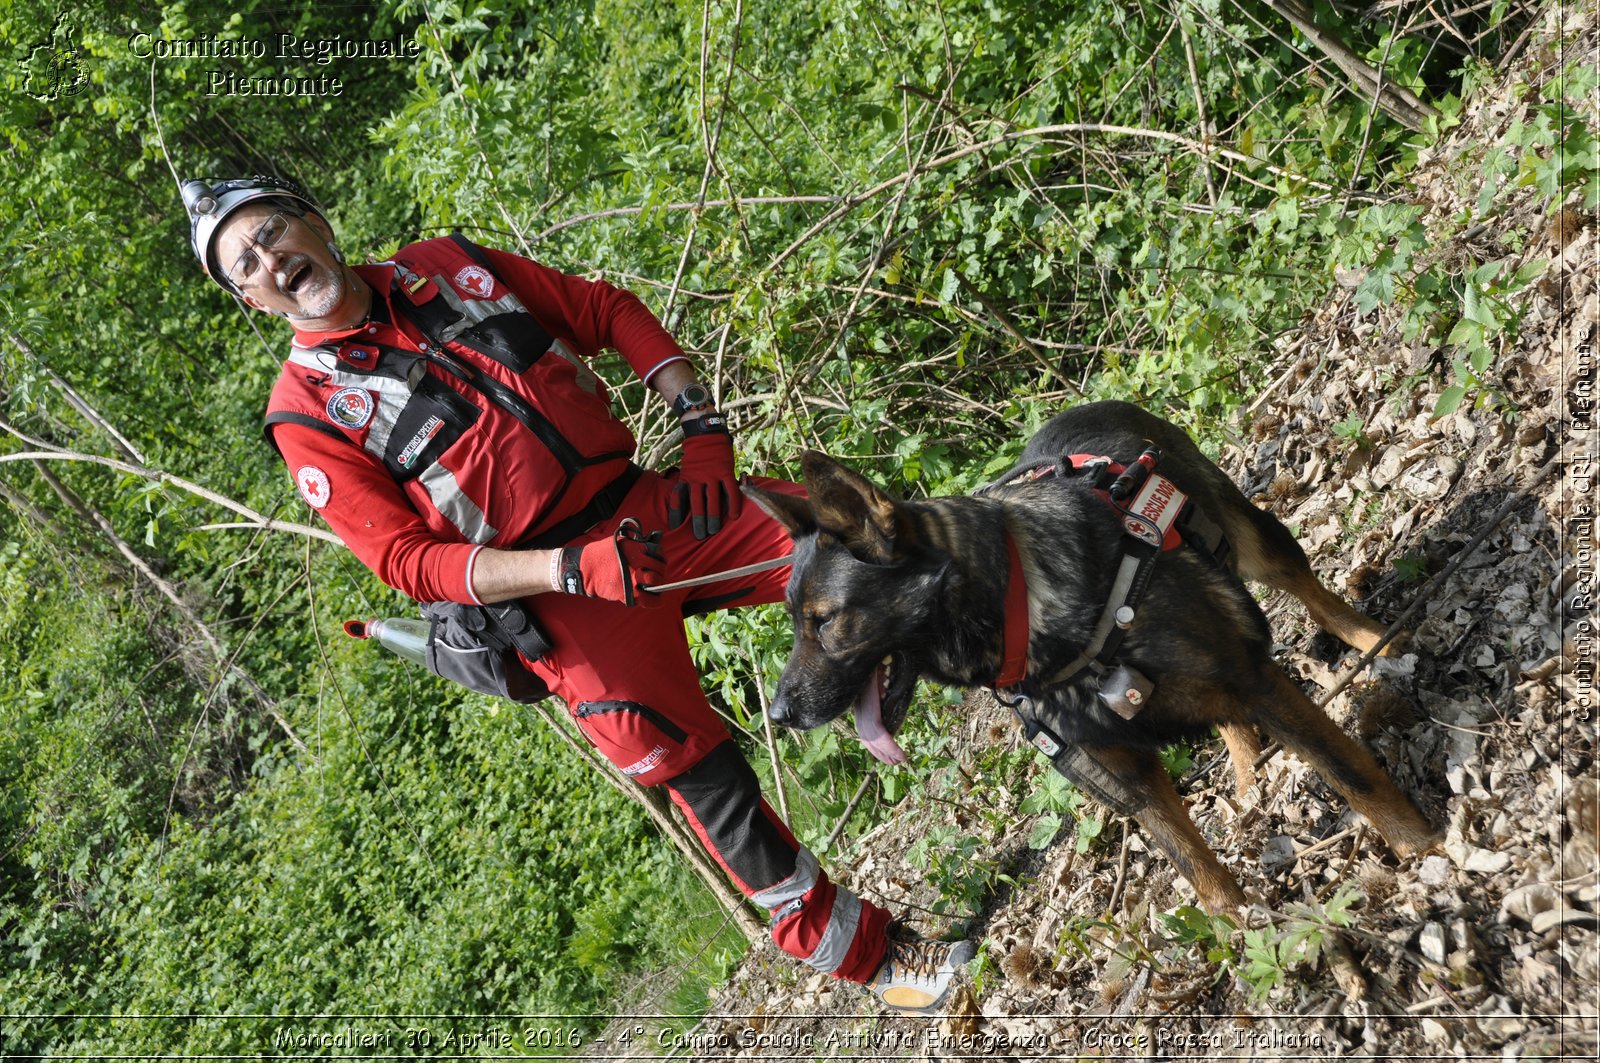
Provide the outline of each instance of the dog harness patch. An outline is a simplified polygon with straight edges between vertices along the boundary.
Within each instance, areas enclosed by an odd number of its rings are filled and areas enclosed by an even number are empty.
[[[1151,545],[1165,549],[1174,549],[1179,543],[1179,534],[1174,528],[1187,500],[1187,495],[1178,489],[1172,481],[1153,471],[1145,481],[1138,495],[1129,504],[1117,506],[1122,510],[1124,530]]]

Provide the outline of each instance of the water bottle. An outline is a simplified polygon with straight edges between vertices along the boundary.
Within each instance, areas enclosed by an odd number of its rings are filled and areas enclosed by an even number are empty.
[[[427,647],[431,626],[429,621],[410,618],[373,618],[365,620],[351,620],[344,623],[343,628],[347,635],[359,639],[376,638],[380,645],[398,655],[425,667]]]

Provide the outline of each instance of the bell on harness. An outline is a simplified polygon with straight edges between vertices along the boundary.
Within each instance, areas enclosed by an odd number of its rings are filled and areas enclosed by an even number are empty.
[[[1124,664],[1120,664],[1102,677],[1098,696],[1102,702],[1124,719],[1132,719],[1146,704],[1154,689],[1154,683],[1138,671]]]

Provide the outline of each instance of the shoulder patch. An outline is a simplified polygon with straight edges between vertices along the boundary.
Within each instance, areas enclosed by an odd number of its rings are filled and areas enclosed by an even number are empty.
[[[480,265],[473,264],[462,267],[455,275],[454,282],[457,287],[478,298],[487,299],[492,296],[494,281],[490,273]]]
[[[328,399],[326,406],[326,413],[329,419],[339,426],[352,430],[359,430],[369,423],[374,413],[375,403],[372,394],[363,388],[348,386],[340,389]]]
[[[302,497],[312,508],[319,510],[327,505],[331,498],[331,483],[326,473],[315,465],[304,465],[295,474],[295,481]]]

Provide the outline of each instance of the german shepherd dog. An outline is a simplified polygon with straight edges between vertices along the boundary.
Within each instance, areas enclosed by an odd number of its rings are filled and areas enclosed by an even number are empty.
[[[802,729],[818,728],[853,708],[860,735],[880,760],[904,760],[892,735],[904,720],[918,677],[965,687],[994,685],[1002,664],[1010,534],[1028,587],[1027,676],[1053,676],[1084,649],[1107,603],[1125,541],[1121,515],[1085,478],[1004,478],[975,495],[900,503],[847,467],[815,451],[801,459],[808,499],[745,488],[794,538],[795,554],[786,599],[796,637],[769,711],[774,722]],[[1233,552],[1221,565],[1188,546],[1162,553],[1115,658],[1154,682],[1138,712],[1127,719],[1101,702],[1099,678],[1088,671],[1039,693],[1065,722],[1060,739],[1095,757],[1141,827],[1163,849],[1211,912],[1240,907],[1247,899],[1196,830],[1156,751],[1175,741],[1221,730],[1242,796],[1253,781],[1259,727],[1313,765],[1403,858],[1433,845],[1437,831],[1388,778],[1369,752],[1346,736],[1271,659],[1267,621],[1240,578],[1259,581],[1299,597],[1319,626],[1362,652],[1375,645],[1383,629],[1319,584],[1293,535],[1273,516],[1256,508],[1180,429],[1124,401],[1081,405],[1051,419],[1028,443],[1013,473],[1056,462],[1064,455],[1104,455],[1127,465],[1153,444],[1160,452],[1158,469],[1225,533]]]

